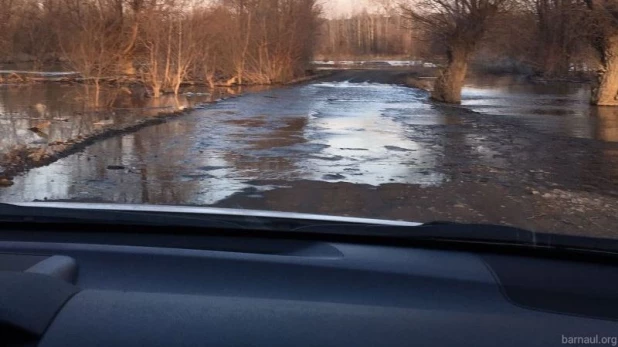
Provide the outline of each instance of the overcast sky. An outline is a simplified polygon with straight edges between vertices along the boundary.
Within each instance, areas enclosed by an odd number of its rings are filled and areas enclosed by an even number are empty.
[[[361,12],[362,8],[366,7],[370,0],[320,0],[323,5],[326,16],[334,16],[342,14],[350,14],[356,12]]]

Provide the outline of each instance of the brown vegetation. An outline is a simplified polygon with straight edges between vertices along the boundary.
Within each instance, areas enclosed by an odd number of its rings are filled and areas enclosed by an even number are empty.
[[[588,14],[591,21],[591,38],[592,46],[598,55],[600,62],[600,67],[593,84],[591,102],[594,104],[605,106],[618,106],[618,3],[614,0],[584,0],[589,10]]]
[[[443,44],[446,55],[446,65],[436,80],[431,97],[436,100],[451,103],[459,103],[461,99],[461,91],[468,66],[469,59],[480,41],[487,31],[491,21],[497,14],[506,9],[507,0],[420,0],[410,4],[404,4],[402,8],[404,14],[423,36]]]
[[[94,86],[95,96],[99,94],[101,82],[109,79],[143,83],[150,88],[152,96],[157,97],[165,92],[178,93],[180,86],[188,80],[205,83],[212,87],[232,78],[236,84],[266,84],[286,82],[303,76],[312,57],[320,9],[315,0],[216,0],[207,2],[190,0],[0,0],[0,56],[5,60],[12,60],[19,55],[31,57],[40,65],[51,60],[61,61],[70,69],[80,72],[84,79]]]
[[[14,61],[29,57],[38,68],[55,60],[80,73],[98,95],[102,81],[138,83],[147,87],[151,96],[157,97],[164,93],[177,93],[182,83],[203,83],[211,87],[218,85],[284,83],[304,76],[314,56],[333,59],[380,56],[423,57],[441,63],[444,67],[435,84],[432,96],[436,100],[456,103],[460,101],[462,84],[470,62],[528,71],[542,78],[563,78],[574,73],[583,74],[596,71],[590,102],[599,105],[618,105],[618,0],[374,0],[374,9],[345,18],[320,19],[320,8],[316,0],[0,0],[0,58],[4,61]]]
[[[614,0],[408,0],[401,3],[402,12],[408,19],[416,34],[436,53],[440,53],[446,57],[446,63],[435,85],[432,97],[439,101],[459,103],[462,84],[470,61],[474,60],[485,66],[501,62],[510,69],[531,71],[543,78],[564,78],[570,75],[597,71],[593,81],[591,104],[618,106],[618,2]]]

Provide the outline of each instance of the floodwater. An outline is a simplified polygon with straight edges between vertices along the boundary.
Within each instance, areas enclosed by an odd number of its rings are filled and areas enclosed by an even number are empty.
[[[475,111],[491,115],[513,118],[541,132],[579,138],[588,138],[611,142],[618,142],[618,109],[611,107],[591,107],[588,102],[590,94],[589,86],[576,83],[560,82],[532,84],[528,82],[523,78],[515,78],[511,76],[493,77],[470,78],[463,92],[463,98],[462,105]]]
[[[81,136],[86,136],[107,127],[121,127],[132,124],[141,119],[161,113],[198,105],[216,100],[226,94],[226,90],[218,90],[213,93],[205,93],[204,91],[190,90],[176,98],[170,95],[165,95],[158,100],[133,97],[125,95],[118,95],[109,90],[103,91],[99,105],[95,105],[92,91],[78,85],[60,84],[47,84],[13,85],[0,85],[0,154],[22,146],[36,147],[55,142],[63,142]],[[30,131],[36,127],[40,132]]]
[[[15,178],[14,185],[0,190],[0,201],[68,200],[129,203],[178,204],[214,204],[242,191],[259,200],[262,191],[284,187],[300,180],[349,183],[378,186],[389,183],[415,184],[425,187],[439,186],[452,179],[443,166],[447,159],[459,156],[453,139],[481,154],[469,160],[481,165],[501,166],[510,153],[500,153],[504,146],[494,145],[482,135],[472,133],[451,137],[460,122],[457,112],[447,112],[428,101],[426,92],[395,85],[360,82],[335,81],[313,83],[251,93],[204,107],[182,117],[129,134],[101,141],[78,153]],[[579,85],[532,85],[511,79],[479,79],[470,81],[463,93],[463,108],[479,112],[490,120],[496,118],[505,119],[546,135],[618,143],[618,112],[610,108],[593,108],[587,105],[587,87]],[[39,116],[36,104],[44,100],[56,130],[51,137],[71,137],[83,131],[80,127],[80,102],[65,102],[71,91],[56,87],[22,93],[10,88],[0,89],[0,125],[2,149],[19,142],[26,142],[25,134]],[[609,150],[607,155],[618,157],[618,152]],[[99,117],[110,117],[106,112],[98,112]],[[260,182],[277,182],[272,185],[258,184]],[[86,124],[102,124],[89,119]],[[123,117],[113,117],[114,121],[122,121]]]

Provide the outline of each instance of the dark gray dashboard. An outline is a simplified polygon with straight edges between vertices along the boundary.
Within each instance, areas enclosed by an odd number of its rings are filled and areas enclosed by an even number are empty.
[[[39,346],[390,346],[447,346],[458,345],[481,346],[561,346],[564,337],[590,336],[609,337],[618,336],[618,323],[612,311],[617,308],[615,291],[618,275],[614,266],[597,264],[448,250],[290,240],[235,240],[234,247],[208,247],[209,237],[202,237],[198,247],[131,246],[98,242],[69,242],[28,236],[25,241],[14,237],[0,241],[0,253],[39,255],[60,255],[74,259],[77,271],[74,281],[77,292],[64,303],[39,342]],[[223,240],[212,238],[212,243],[220,246]]]

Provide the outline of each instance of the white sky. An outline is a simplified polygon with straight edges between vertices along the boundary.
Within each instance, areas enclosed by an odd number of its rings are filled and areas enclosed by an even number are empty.
[[[363,8],[368,7],[371,1],[369,0],[320,0],[323,5],[324,10],[324,14],[328,17],[350,14],[361,12]]]

